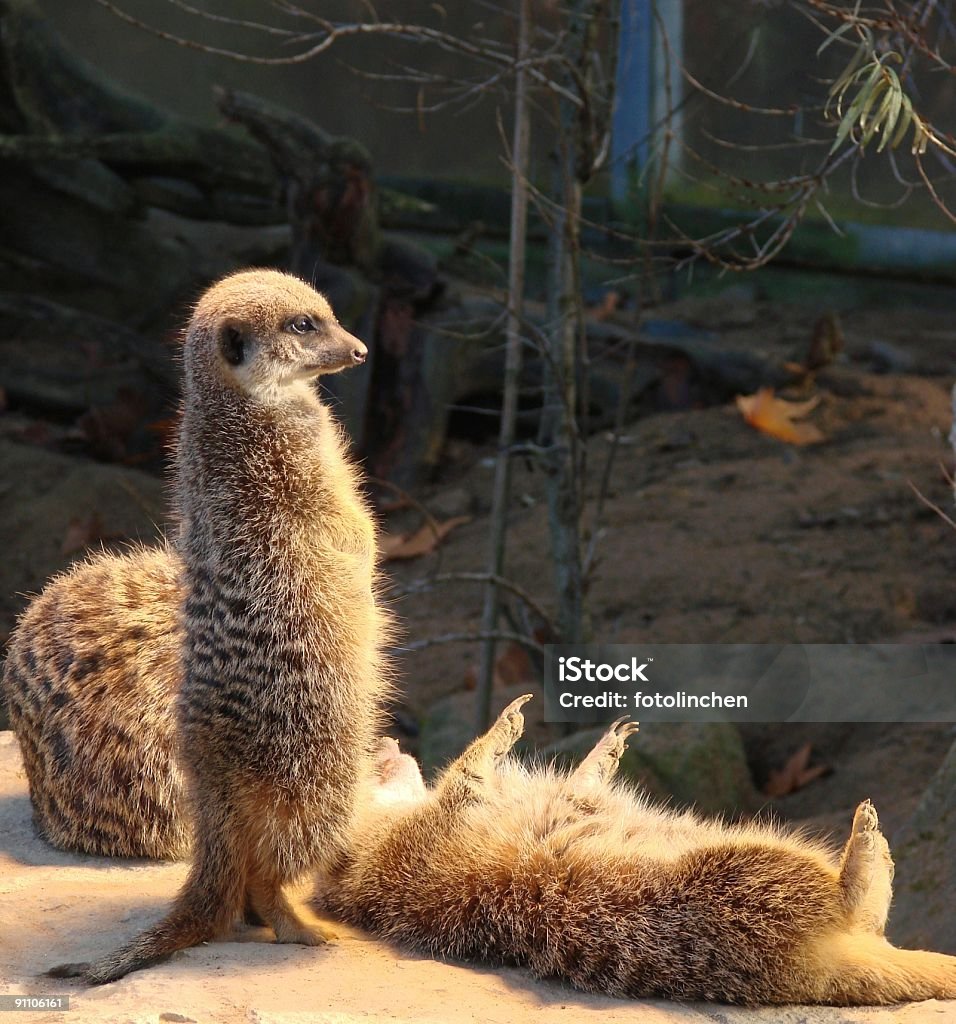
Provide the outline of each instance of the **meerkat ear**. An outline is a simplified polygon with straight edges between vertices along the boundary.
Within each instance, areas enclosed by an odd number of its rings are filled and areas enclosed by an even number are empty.
[[[234,325],[226,325],[222,330],[220,338],[220,350],[226,362],[232,366],[238,366],[245,362],[248,352],[248,346],[241,330]]]

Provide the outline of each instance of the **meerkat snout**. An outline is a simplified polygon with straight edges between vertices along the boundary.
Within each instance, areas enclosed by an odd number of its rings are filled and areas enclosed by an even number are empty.
[[[301,372],[309,376],[334,373],[365,363],[368,352],[366,345],[360,340],[335,322],[326,322],[312,329],[311,336],[303,341],[301,350],[300,363]]]

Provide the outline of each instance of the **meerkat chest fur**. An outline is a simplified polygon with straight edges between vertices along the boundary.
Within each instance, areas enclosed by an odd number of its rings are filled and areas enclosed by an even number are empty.
[[[204,755],[286,794],[309,795],[322,802],[334,776],[339,791],[360,773],[372,734],[383,620],[375,602],[375,541],[372,521],[338,427],[309,384],[287,389],[288,394],[263,400],[222,384],[214,368],[199,366],[188,378],[179,449],[177,490],[182,524],[179,545],[184,561],[187,596],[184,607],[185,676],[179,704],[184,742],[197,741]]]

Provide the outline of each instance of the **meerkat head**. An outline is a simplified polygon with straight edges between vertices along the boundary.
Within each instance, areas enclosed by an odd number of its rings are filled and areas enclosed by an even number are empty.
[[[378,806],[416,804],[425,799],[427,792],[418,763],[409,755],[402,753],[396,740],[390,737],[381,737],[375,755],[375,785],[372,797]]]
[[[251,270],[233,274],[210,287],[198,302],[188,329],[185,349],[187,373],[193,368],[213,369],[224,384],[263,401],[280,400],[291,389],[322,374],[334,373],[366,362],[367,347],[340,325],[326,299],[298,278],[273,270]]]

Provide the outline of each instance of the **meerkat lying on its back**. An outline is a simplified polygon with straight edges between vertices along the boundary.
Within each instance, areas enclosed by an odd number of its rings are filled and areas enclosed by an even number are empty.
[[[540,977],[564,979],[579,989],[619,996],[657,996],[751,1004],[807,1003],[880,1004],[956,996],[956,957],[894,948],[882,936],[891,897],[893,865],[872,804],[865,802],[856,811],[849,839],[839,858],[820,845],[766,824],[730,826],[653,806],[633,790],[611,783],[627,738],[636,727],[617,721],[573,774],[527,769],[506,756],[523,730],[524,697],[507,707],[489,732],[475,741],[427,791],[414,759],[400,753],[394,740],[382,740],[376,781],[361,803],[347,855],[319,876],[314,901],[322,909],[383,936],[435,955],[528,966]]]

